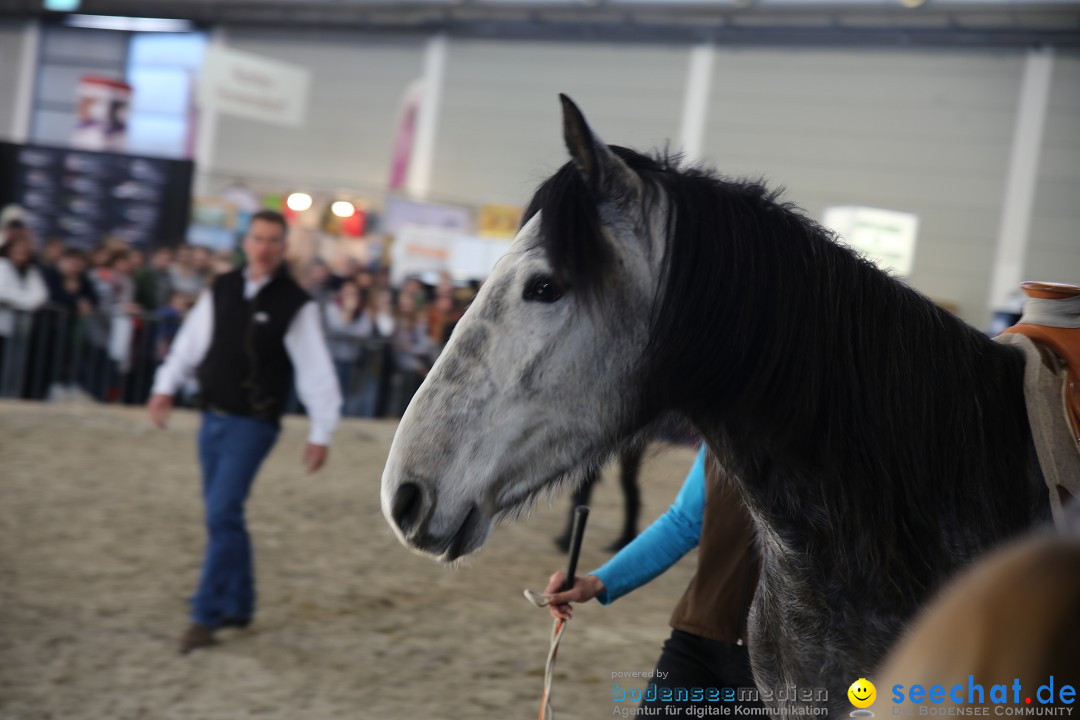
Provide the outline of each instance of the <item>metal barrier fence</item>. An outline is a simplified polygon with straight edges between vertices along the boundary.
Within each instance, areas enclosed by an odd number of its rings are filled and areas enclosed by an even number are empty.
[[[61,306],[48,305],[31,313],[0,305],[0,397],[59,402],[77,400],[138,405],[147,402],[158,365],[162,362],[182,322],[181,316],[167,313],[84,313]],[[344,399],[343,415],[355,417],[400,417],[423,378],[402,364],[389,340],[328,334],[327,338]],[[177,405],[198,405],[198,386],[193,382],[178,393]],[[294,393],[287,406],[287,413],[303,413],[303,407]]]

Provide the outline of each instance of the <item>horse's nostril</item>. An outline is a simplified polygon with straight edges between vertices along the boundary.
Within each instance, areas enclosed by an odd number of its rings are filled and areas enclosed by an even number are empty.
[[[391,514],[395,522],[402,532],[408,532],[419,518],[423,502],[423,493],[421,488],[417,483],[407,482],[400,485],[394,495]]]

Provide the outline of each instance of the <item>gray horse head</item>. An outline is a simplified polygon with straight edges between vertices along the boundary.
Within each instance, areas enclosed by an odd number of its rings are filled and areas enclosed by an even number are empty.
[[[633,380],[649,340],[649,319],[658,288],[662,233],[653,232],[663,221],[663,211],[646,212],[643,204],[651,197],[637,175],[593,133],[579,109],[563,95],[564,136],[572,161],[542,186],[515,241],[487,280],[407,409],[398,428],[382,478],[381,508],[401,541],[411,548],[450,561],[481,547],[495,519],[522,510],[536,496],[602,461],[642,425],[642,398],[635,396]],[[590,208],[574,208],[574,197],[590,197]]]

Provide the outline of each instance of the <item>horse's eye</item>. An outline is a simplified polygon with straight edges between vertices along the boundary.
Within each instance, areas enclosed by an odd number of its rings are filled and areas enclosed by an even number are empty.
[[[537,276],[530,280],[526,286],[523,295],[524,301],[534,301],[546,303],[554,303],[562,297],[564,291],[562,286],[556,280],[549,276]]]

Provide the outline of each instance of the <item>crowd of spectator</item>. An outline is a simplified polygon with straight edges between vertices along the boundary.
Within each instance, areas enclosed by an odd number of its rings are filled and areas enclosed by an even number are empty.
[[[16,219],[7,221],[0,230],[0,395],[46,400],[89,398],[106,402],[144,402],[156,367],[162,361],[186,314],[198,296],[218,276],[242,264],[240,254],[184,245],[140,250],[120,240],[108,240],[88,252],[53,239],[38,246],[27,225]],[[399,414],[437,357],[478,286],[456,287],[445,274],[432,286],[410,278],[400,287],[390,287],[388,268],[369,268],[346,258],[335,268],[318,259],[290,269],[320,306],[345,403],[343,411],[348,416],[376,417]],[[188,391],[190,402],[197,402],[197,386]]]

